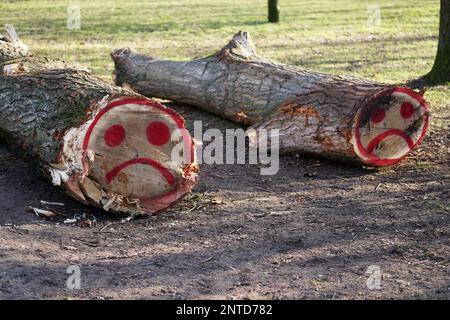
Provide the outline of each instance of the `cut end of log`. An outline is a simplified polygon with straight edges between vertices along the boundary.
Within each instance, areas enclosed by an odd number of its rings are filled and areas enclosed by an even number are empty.
[[[163,210],[187,193],[195,183],[198,169],[194,157],[194,143],[184,126],[184,120],[175,112],[152,100],[138,97],[121,97],[111,100],[93,116],[91,120],[78,130],[85,131],[84,135],[70,133],[66,135],[65,157],[69,158],[76,145],[81,146],[83,174],[74,179],[70,179],[66,186],[75,194],[87,202],[101,206],[107,210],[132,213],[151,214]],[[82,141],[74,141],[72,137],[84,137]]]
[[[400,87],[386,89],[371,98],[368,104],[359,110],[354,120],[352,135],[352,142],[355,152],[361,159],[364,164],[375,166],[386,166],[394,164],[400,161],[415,148],[423,139],[427,131],[429,123],[429,117],[428,104],[420,94],[408,88]]]
[[[32,159],[48,178],[78,201],[118,213],[134,214],[152,214],[164,210],[191,190],[196,181],[198,168],[195,159],[195,145],[184,125],[184,119],[174,111],[155,101],[107,83],[91,75],[87,70],[67,64],[62,61],[32,57],[27,48],[20,40],[12,26],[6,26],[6,36],[0,36],[0,73],[2,93],[0,97],[0,130],[7,135],[12,146],[19,147],[25,157]],[[130,53],[129,48],[116,53],[118,57]]]
[[[116,49],[111,52],[110,55],[115,65],[115,69],[113,73],[113,80],[115,84],[124,87],[131,88],[128,84],[122,81],[124,69],[129,67],[128,63],[130,60],[130,56],[132,56],[137,66],[144,69],[147,64],[148,64],[149,60],[153,60],[153,58],[149,56],[144,55],[137,52],[128,47]]]

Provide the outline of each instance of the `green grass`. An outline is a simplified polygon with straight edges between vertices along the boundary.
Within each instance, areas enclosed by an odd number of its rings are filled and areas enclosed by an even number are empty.
[[[23,40],[37,53],[79,62],[106,79],[110,79],[113,66],[109,54],[112,49],[127,46],[152,55],[175,59],[187,59],[209,54],[220,48],[238,30],[249,30],[260,54],[287,63],[310,69],[324,72],[356,75],[387,83],[402,83],[425,74],[431,69],[437,44],[439,0],[412,1],[408,0],[358,0],[280,0],[281,23],[276,25],[267,23],[267,0],[206,0],[126,1],[104,0],[60,1],[38,0],[22,1],[0,1],[1,23],[13,23]],[[433,113],[448,119],[450,90],[448,85],[430,88],[426,96],[431,103]],[[81,30],[67,30],[67,7],[73,3],[79,3],[81,8]],[[378,5],[381,10],[381,27],[368,28],[368,5]],[[438,121],[439,126],[447,124]]]

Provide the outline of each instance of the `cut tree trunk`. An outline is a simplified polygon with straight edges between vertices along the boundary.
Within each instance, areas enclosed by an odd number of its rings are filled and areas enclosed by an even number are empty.
[[[186,62],[163,60],[137,53],[128,48],[115,50],[112,54],[115,65],[116,84],[129,86],[140,93],[150,97],[158,97],[192,105],[242,124],[251,126],[255,129],[279,129],[280,152],[298,152],[374,166],[384,166],[396,163],[417,146],[427,132],[429,115],[427,104],[421,95],[408,88],[385,85],[354,77],[347,77],[311,72],[265,59],[257,55],[255,47],[247,32],[238,32],[223,49],[211,56]]]
[[[450,82],[450,0],[441,0],[440,11],[440,16],[439,39],[437,52],[434,64],[432,69],[426,77],[427,83],[432,84],[444,84]]]
[[[181,130],[180,142],[171,139],[171,133],[178,129],[184,129],[183,119],[173,111],[154,101],[122,88],[111,85],[92,75],[88,71],[68,65],[62,61],[36,58],[32,56],[10,26],[7,37],[0,37],[0,137],[37,166],[43,174],[79,201],[97,206],[109,211],[131,214],[151,214],[163,210],[190,190],[195,182],[197,174],[197,166],[193,158],[194,144],[186,130]],[[171,153],[174,146],[185,155],[184,161],[172,161]]]

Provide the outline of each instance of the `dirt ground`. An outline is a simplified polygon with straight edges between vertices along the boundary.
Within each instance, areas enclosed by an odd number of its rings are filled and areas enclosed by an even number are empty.
[[[281,156],[279,174],[270,177],[261,175],[257,165],[202,165],[199,183],[191,194],[169,210],[155,217],[137,218],[128,221],[79,204],[61,193],[41,178],[33,167],[16,158],[1,144],[0,151],[0,299],[142,299],[196,299],[200,298],[259,299],[450,298],[450,183],[449,156],[450,132],[447,128],[429,133],[420,148],[399,165],[382,170],[363,168],[297,155]],[[70,218],[86,216],[76,223],[64,223],[64,217],[48,220],[36,216],[26,207],[46,208],[40,200],[62,202],[65,206],[48,206]],[[205,127],[235,128],[234,125],[186,107],[173,107],[185,116],[190,125],[194,119],[202,119]],[[81,289],[71,290],[66,287],[67,269],[70,265],[81,265]],[[381,273],[380,288],[368,289],[367,282],[378,268]]]

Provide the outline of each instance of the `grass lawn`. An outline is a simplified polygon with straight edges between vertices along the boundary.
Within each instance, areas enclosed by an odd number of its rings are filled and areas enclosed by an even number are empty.
[[[267,24],[267,0],[213,0],[117,1],[113,0],[97,1],[11,1],[0,2],[1,23],[13,23],[22,38],[35,53],[77,62],[89,68],[106,79],[110,79],[113,66],[109,54],[112,49],[125,46],[156,56],[177,59],[186,59],[206,55],[218,49],[238,30],[249,30],[260,54],[287,63],[322,72],[352,74],[387,83],[401,83],[424,74],[432,67],[437,43],[439,0],[410,1],[406,0],[379,0],[375,1],[325,0],[308,1],[302,0],[280,0],[281,24]],[[429,89],[426,98],[432,103],[432,110],[435,116],[434,130],[448,124],[450,90],[448,85]],[[68,8],[69,4],[79,4],[81,11],[81,30],[71,30],[67,29]],[[368,27],[368,21],[376,8],[380,8],[381,24]]]

